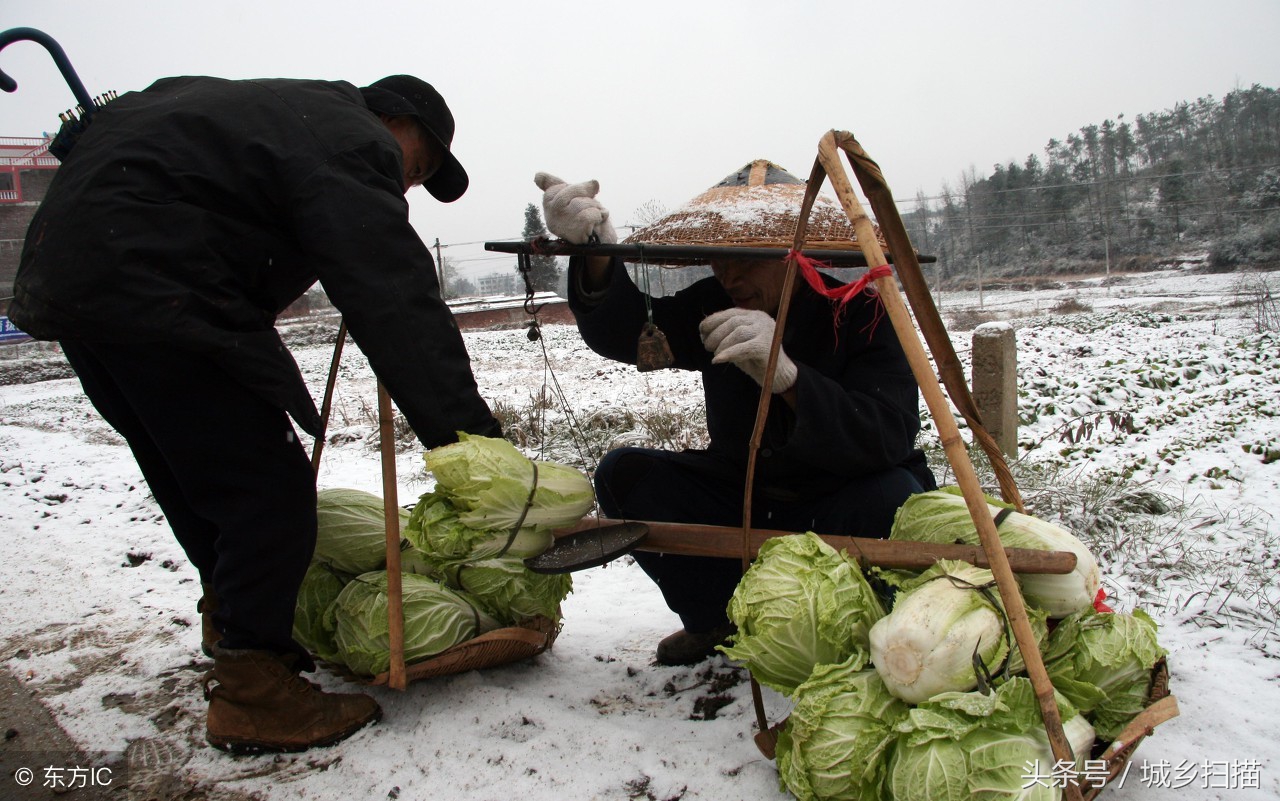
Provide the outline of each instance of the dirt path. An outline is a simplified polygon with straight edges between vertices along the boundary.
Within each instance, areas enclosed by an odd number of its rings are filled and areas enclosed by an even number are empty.
[[[0,666],[0,724],[4,730],[0,750],[0,799],[7,801],[45,801],[56,798],[68,801],[111,801],[128,798],[123,759],[117,759],[114,764],[88,757],[78,749],[32,692],[23,686],[7,667]],[[73,788],[58,795],[51,785],[55,778],[59,784]],[[25,785],[26,770],[32,771],[30,783]]]
[[[24,686],[8,666],[0,665],[0,725],[4,730],[0,750],[0,801],[197,801],[255,801],[254,796],[196,781],[181,768],[189,754],[173,743],[157,739],[132,741],[123,753],[90,755],[78,748],[33,691]]]

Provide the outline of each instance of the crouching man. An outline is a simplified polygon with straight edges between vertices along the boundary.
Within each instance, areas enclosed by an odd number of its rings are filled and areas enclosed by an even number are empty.
[[[796,281],[775,372],[752,500],[753,528],[887,538],[895,511],[910,495],[936,486],[915,439],[920,428],[917,385],[891,324],[876,324],[878,299],[861,294],[840,310],[803,281]],[[668,297],[646,297],[633,283],[619,258],[575,257],[569,261],[569,302],[582,338],[597,354],[634,365],[641,332],[649,317],[666,336],[677,368],[701,372],[710,444],[705,450],[667,451],[627,446],[607,453],[594,475],[601,512],[613,518],[740,527],[748,452],[783,290],[785,263],[729,258],[711,259],[712,275]],[[742,575],[741,560],[638,552],[633,556],[658,587],[684,627],[657,644],[656,660],[665,665],[694,664],[708,657],[735,631],[725,609]],[[549,231],[572,243],[617,242],[607,211],[596,198],[596,181],[570,185],[543,172],[537,176]],[[792,231],[777,233],[776,247],[788,246]],[[826,287],[841,285],[834,277],[821,274]],[[720,192],[717,203],[733,202]]]

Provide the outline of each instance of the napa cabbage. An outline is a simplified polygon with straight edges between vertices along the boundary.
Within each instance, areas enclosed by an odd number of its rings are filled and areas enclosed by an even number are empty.
[[[459,433],[459,441],[430,450],[425,455],[426,466],[437,481],[436,491],[453,505],[460,523],[472,528],[493,531],[510,531],[518,525],[539,531],[547,531],[577,523],[594,504],[594,492],[589,479],[575,468],[551,462],[530,460],[504,439]]]
[[[869,635],[871,660],[891,694],[910,703],[918,703],[943,692],[974,690],[985,677],[974,663],[978,659],[989,672],[1000,672],[1010,651],[1009,630],[992,573],[961,561],[940,561],[918,577],[905,583],[895,597],[892,610],[872,626]]]
[[[460,510],[441,492],[428,492],[421,496],[411,511],[403,536],[425,557],[441,565],[474,561],[506,555],[523,559],[539,555],[554,543],[554,535],[550,529],[529,527],[522,527],[512,536],[511,529],[486,529],[474,527],[463,522]]]
[[[1076,557],[1076,567],[1069,574],[1016,574],[1026,603],[1047,613],[1050,618],[1062,618],[1091,607],[1101,586],[1101,576],[1096,560],[1081,541],[1064,528],[1009,509],[1007,505],[988,497],[988,506],[993,517],[1003,511],[1008,512],[996,528],[1004,547],[1072,552]],[[962,494],[956,486],[912,495],[895,514],[890,539],[945,543],[959,543],[981,546],[981,541]]]
[[[559,605],[572,590],[572,580],[570,574],[540,574],[527,569],[520,558],[507,556],[448,566],[443,571],[443,576],[450,587],[463,591],[488,613],[507,625],[516,625],[539,616],[559,621]]]
[[[852,659],[858,669],[868,662],[868,629],[884,615],[884,609],[855,562],[845,554],[839,553],[812,532],[771,538],[762,545],[757,558],[738,583],[728,606],[728,616],[738,629],[730,647],[720,647],[729,659],[745,664],[757,681],[790,696],[811,674],[818,664],[840,664]]]
[[[319,658],[329,661],[337,661],[337,649],[334,641],[333,618],[327,614],[330,607],[351,577],[337,572],[324,563],[312,562],[302,580],[296,603],[292,635],[294,640]]]
[[[312,561],[324,563],[339,572],[356,575],[384,568],[386,563],[386,517],[383,499],[377,495],[359,490],[342,488],[327,488],[317,492],[317,539]],[[409,511],[401,509],[398,514],[400,529],[404,530],[409,518]]]
[[[1064,619],[1049,636],[1045,657],[1046,669],[1055,688],[1086,713],[1102,738],[1110,740],[1119,735],[1124,726],[1146,707],[1149,699],[1153,666],[1166,652],[1157,642],[1157,626],[1153,619],[1139,608],[1130,613],[1100,613],[1090,610]]]
[[[776,752],[780,784],[802,801],[814,799],[835,799],[851,801],[882,798],[891,749],[898,736],[894,726],[906,718],[909,707],[890,693],[874,669],[859,669],[856,657],[842,664],[818,666],[807,680],[797,687],[793,696],[795,704],[778,739]]]
[[[900,736],[892,751],[887,786],[893,801],[1060,801],[1062,786],[1049,778],[1056,763],[1043,723],[1039,704],[1029,678],[1015,676],[992,692],[943,693],[910,709],[905,719],[894,725]],[[1090,757],[1095,735],[1092,725],[1063,697],[1057,698],[1065,732],[1079,771]]]
[[[480,609],[479,605],[458,591],[452,590],[429,577],[409,573],[401,575],[404,630],[405,663],[410,664],[424,660],[483,633],[501,627],[501,623]],[[357,674],[371,676],[387,671],[390,663],[390,638],[388,616],[388,587],[386,571],[375,571],[357,577],[348,583],[330,606],[327,614],[331,615],[338,660]]]

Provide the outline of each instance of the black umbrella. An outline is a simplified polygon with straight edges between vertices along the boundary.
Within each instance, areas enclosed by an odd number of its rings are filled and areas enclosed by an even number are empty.
[[[60,160],[64,159],[91,121],[95,109],[114,98],[114,93],[91,97],[73,68],[62,47],[48,34],[34,28],[22,27],[0,32],[0,50],[17,41],[33,41],[43,46],[50,54],[72,91],[78,103],[76,109],[59,114],[62,124],[48,151]],[[16,80],[0,69],[0,88],[7,92],[14,92],[17,88]]]

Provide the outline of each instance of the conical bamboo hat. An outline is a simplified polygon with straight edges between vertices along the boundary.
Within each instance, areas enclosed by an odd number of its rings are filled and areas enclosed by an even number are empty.
[[[680,208],[649,225],[636,230],[624,240],[624,244],[653,244],[788,248],[792,246],[800,212],[806,191],[806,183],[770,161],[759,158],[739,169]],[[842,207],[829,197],[817,195],[806,229],[805,250],[830,250],[861,251],[853,227]],[[693,259],[649,259],[653,263],[683,265],[707,262]],[[887,248],[877,227],[877,236],[883,250]]]

